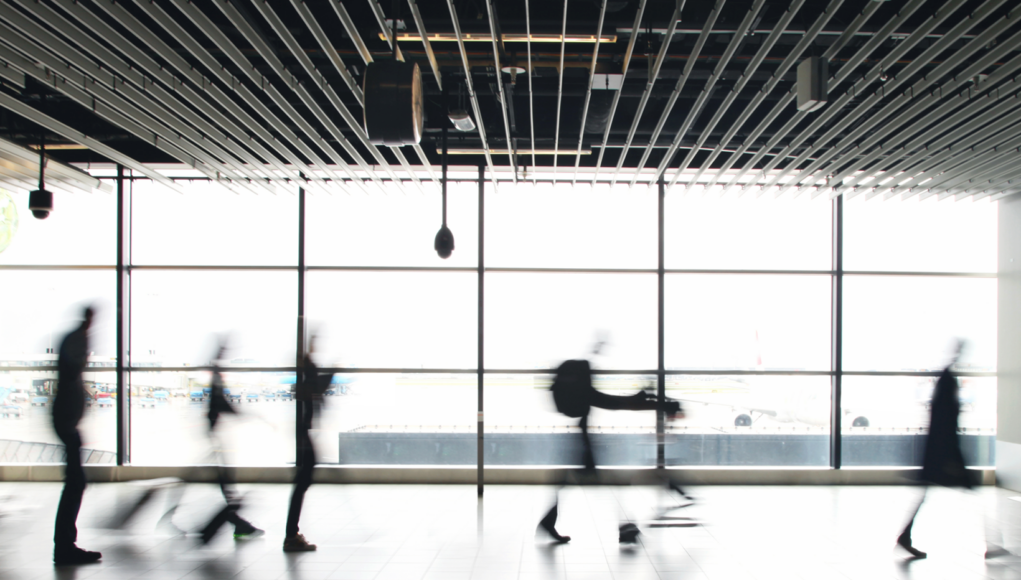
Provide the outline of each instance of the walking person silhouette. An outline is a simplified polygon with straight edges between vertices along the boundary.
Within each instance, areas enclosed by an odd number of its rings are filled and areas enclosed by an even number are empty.
[[[316,408],[321,405],[324,393],[332,381],[333,373],[321,376],[312,358],[315,344],[315,335],[310,338],[308,351],[303,359],[299,377],[297,377],[295,388],[295,399],[297,407],[297,468],[286,525],[283,551],[288,552],[316,551],[316,545],[309,543],[299,531],[299,521],[305,493],[312,483],[313,472],[317,459],[310,435]]]
[[[966,345],[962,339],[955,343],[951,359],[938,378],[932,395],[930,421],[922,468],[919,478],[924,486],[922,495],[908,522],[897,540],[897,545],[907,551],[913,558],[922,559],[927,557],[927,553],[915,548],[912,541],[912,531],[916,517],[926,497],[929,484],[955,488],[971,489],[978,481],[976,471],[966,469],[958,434],[958,420],[960,412],[959,385],[953,369]],[[989,543],[988,530],[986,559],[1010,554],[1000,546]],[[990,522],[986,519],[987,529]]]
[[[201,532],[201,540],[204,545],[211,540],[223,524],[229,522],[234,525],[234,539],[252,538],[264,535],[264,531],[257,528],[238,514],[242,506],[242,498],[234,487],[233,471],[228,467],[222,451],[223,446],[216,428],[222,414],[238,414],[227,398],[220,363],[226,352],[226,342],[220,342],[217,353],[212,362],[209,405],[207,416],[209,424],[208,433],[213,449],[216,465],[219,486],[226,504],[209,522]]]
[[[53,425],[57,435],[65,446],[66,454],[65,483],[58,506],[54,529],[54,565],[69,565],[93,563],[101,559],[101,552],[83,550],[77,546],[77,528],[76,523],[86,485],[86,480],[81,461],[82,441],[77,427],[84,414],[87,393],[84,385],[83,372],[87,365],[89,350],[89,340],[88,333],[96,311],[90,306],[82,311],[83,320],[77,328],[64,337],[59,347],[57,391],[52,408]]]
[[[551,388],[557,410],[567,416],[579,419],[581,449],[578,458],[583,468],[575,474],[577,480],[587,482],[598,481],[595,456],[588,428],[589,415],[592,407],[610,410],[630,410],[634,411],[651,410],[662,411],[669,415],[679,415],[681,408],[679,402],[672,400],[659,401],[655,395],[643,391],[627,396],[609,395],[593,387],[591,366],[588,360],[567,360],[558,367],[556,377]],[[557,543],[568,543],[571,538],[558,532],[555,528],[559,511],[558,496],[553,505],[539,523],[538,528],[544,531]],[[640,532],[634,523],[623,523],[619,529],[619,542],[624,543],[635,543]],[[597,356],[604,345],[600,340],[592,351]]]

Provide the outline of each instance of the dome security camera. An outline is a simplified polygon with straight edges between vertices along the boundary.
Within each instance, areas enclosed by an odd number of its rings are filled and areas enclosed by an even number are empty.
[[[30,191],[29,202],[29,209],[35,218],[42,220],[48,218],[53,209],[53,193],[44,189]]]

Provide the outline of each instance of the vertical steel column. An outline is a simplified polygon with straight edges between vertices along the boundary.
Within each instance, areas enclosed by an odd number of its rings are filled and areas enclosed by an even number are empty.
[[[658,292],[658,355],[657,378],[657,398],[661,405],[665,400],[665,325],[664,321],[665,313],[665,223],[664,219],[665,197],[665,184],[662,178],[658,182],[658,268],[657,272]],[[656,431],[657,435],[657,468],[661,469],[665,468],[665,419],[663,411],[657,411]]]
[[[484,491],[484,337],[484,225],[485,166],[480,164],[478,176],[478,277],[477,362],[477,473],[478,496],[482,496]]]
[[[832,469],[841,469],[842,440],[841,436],[842,398],[842,322],[843,234],[843,196],[838,196],[833,201],[832,211],[833,217],[832,233],[833,263],[831,319],[831,369],[832,373],[831,392],[831,437],[830,460]]]
[[[305,350],[305,225],[305,205],[306,193],[304,187],[299,187],[298,194],[298,265],[297,272],[298,278],[296,356],[296,372],[295,383],[296,391],[302,384],[302,367]],[[292,398],[295,403],[295,466],[299,465],[301,454],[298,448],[300,439],[299,428],[301,420],[300,408],[296,396]]]
[[[116,390],[116,441],[117,465],[124,465],[130,462],[130,348],[129,344],[130,338],[130,282],[128,266],[130,265],[130,220],[131,214],[130,197],[125,190],[124,166],[117,164],[117,251],[116,274],[117,279],[116,298]]]

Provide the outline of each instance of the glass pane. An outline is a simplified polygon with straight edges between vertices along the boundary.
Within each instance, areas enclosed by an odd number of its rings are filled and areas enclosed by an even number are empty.
[[[657,268],[657,190],[638,186],[632,190],[622,184],[611,189],[608,185],[579,184],[574,186],[564,183],[534,185],[523,181],[515,185],[502,183],[497,193],[487,189],[486,206],[486,265],[492,267],[569,268]]]
[[[903,376],[844,376],[842,392],[842,463],[848,466],[920,466],[923,458],[935,377]],[[959,377],[961,410],[958,420],[960,440],[966,463],[973,466],[991,466],[995,464],[995,450],[997,407],[997,382],[995,377]]]
[[[136,371],[131,373],[131,463],[137,465],[183,465],[208,464],[216,461],[208,432],[208,394],[205,390],[209,385],[211,374],[207,369],[188,372],[156,372]],[[294,431],[295,411],[291,396],[295,373],[279,372],[230,372],[223,372],[225,387],[236,411],[234,415],[225,414],[217,424],[216,431],[226,452],[224,458],[227,464],[249,466],[278,466],[294,463]]]
[[[3,282],[0,299],[0,360],[55,360],[55,356],[45,353],[55,353],[64,335],[79,325],[83,308],[92,304],[96,311],[90,333],[91,364],[114,364],[116,351],[115,338],[116,277],[114,270],[41,271],[5,270],[2,274]]]
[[[306,314],[310,330],[319,335],[317,347],[321,364],[325,366],[359,368],[445,368],[472,369],[477,365],[477,299],[478,289],[477,274],[456,272],[352,272],[318,271],[306,275]]]
[[[434,249],[434,239],[442,223],[442,196],[430,186],[424,194],[410,186],[394,187],[370,195],[340,193],[329,195],[310,191],[306,199],[306,263],[311,266],[407,266],[430,267],[476,267],[478,263],[478,185],[474,182],[453,182],[448,185],[447,224],[455,238],[455,250],[447,260],[441,259]]]
[[[744,466],[820,466],[829,464],[829,445],[831,392],[829,376],[687,375],[667,375],[667,397],[681,400],[686,417],[668,424],[666,458],[669,465]]]
[[[873,271],[952,272],[997,272],[997,203],[939,200],[935,196],[921,202],[915,197],[905,201],[873,199],[866,201],[862,195],[844,204],[844,268],[848,270]]]
[[[951,347],[957,338],[965,339],[969,346],[958,363],[961,370],[996,371],[997,331],[997,279],[890,276],[846,276],[844,280],[843,315],[843,369],[858,371],[930,371],[942,369],[947,363]]]
[[[485,367],[492,369],[551,369],[570,358],[590,358],[595,369],[655,369],[657,362],[657,277],[653,274],[527,273],[491,273],[486,276]],[[598,358],[591,355],[593,346],[598,340],[606,343]]]
[[[297,277],[295,272],[220,271],[133,271],[132,276],[131,346],[133,366],[205,366],[213,355],[219,336],[228,336],[229,360],[245,366],[295,366]]]
[[[694,275],[668,274],[665,281],[666,369],[828,370],[830,366],[831,280],[830,276],[778,275]]]
[[[795,199],[773,199],[769,196],[703,196],[678,192],[668,194],[665,201],[665,264],[668,269],[770,269],[829,270],[832,266],[832,203],[824,198],[811,199],[807,194]]]
[[[0,189],[0,212],[4,211],[6,196],[13,201],[18,223],[17,228],[6,249],[0,249],[0,264],[36,265],[116,265],[117,199],[115,195],[107,193],[67,193],[60,191],[54,191],[54,211],[44,221],[34,218],[28,208],[28,194],[9,192]]]
[[[581,465],[578,420],[557,412],[549,389],[554,377],[549,374],[487,374],[485,380],[485,443],[484,460],[487,465]],[[656,412],[612,411],[592,409],[589,418],[589,430],[597,466],[655,465],[656,451]],[[654,393],[656,388],[656,375],[594,375],[593,382],[595,388],[613,395],[629,395],[646,388]]]
[[[148,180],[134,181],[132,199],[132,263],[148,265],[296,265],[298,249],[298,197],[282,190],[279,194],[258,196],[245,191],[233,192],[217,184],[204,181],[181,182],[187,193],[181,194]]]
[[[0,464],[64,463],[64,448],[53,428],[51,405],[57,389],[57,373],[53,371],[4,371],[0,366]],[[85,388],[88,392],[86,411],[78,427],[83,443],[83,462],[95,464],[116,464],[116,458],[115,373],[107,371],[90,371],[83,374]],[[32,360],[10,360],[3,363],[12,366],[36,362]]]
[[[315,441],[317,455],[323,463],[390,465],[477,465],[477,380],[475,374],[386,374],[366,373],[334,376],[335,396],[327,397]]]

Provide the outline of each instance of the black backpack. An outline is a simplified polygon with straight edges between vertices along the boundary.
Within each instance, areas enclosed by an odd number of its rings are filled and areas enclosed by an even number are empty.
[[[555,379],[551,387],[556,408],[561,413],[569,417],[578,418],[586,416],[589,412],[591,400],[590,393],[593,388],[591,381],[591,369],[588,360],[567,360],[558,367]]]

